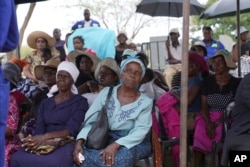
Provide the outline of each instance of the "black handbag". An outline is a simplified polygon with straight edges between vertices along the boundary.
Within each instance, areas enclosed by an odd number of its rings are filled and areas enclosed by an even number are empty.
[[[97,119],[95,123],[93,124],[91,129],[88,134],[85,146],[88,148],[93,149],[102,149],[108,145],[109,135],[109,124],[107,114],[107,106],[108,104],[112,93],[113,87],[110,87],[105,104],[100,111],[97,111],[98,113]],[[89,119],[91,117],[90,115]],[[86,119],[85,123],[87,121]]]

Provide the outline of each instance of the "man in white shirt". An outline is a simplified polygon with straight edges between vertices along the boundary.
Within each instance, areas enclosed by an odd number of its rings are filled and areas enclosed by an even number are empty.
[[[84,19],[84,20],[79,21],[74,24],[71,29],[72,32],[77,29],[79,28],[94,27],[100,27],[100,23],[97,21],[90,18],[90,13],[89,9],[85,9],[83,13]]]
[[[165,43],[166,48],[167,52],[166,55],[166,59],[167,63],[165,67],[164,74],[165,78],[169,88],[171,88],[171,83],[173,75],[177,72],[181,70],[181,65],[182,51],[182,47],[179,41],[180,34],[179,33],[178,28],[174,28],[170,30],[168,38]]]

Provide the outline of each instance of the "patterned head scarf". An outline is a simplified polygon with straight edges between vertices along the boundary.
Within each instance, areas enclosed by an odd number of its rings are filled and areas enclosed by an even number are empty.
[[[142,61],[136,56],[127,56],[127,59],[123,60],[121,63],[120,73],[122,74],[124,70],[124,69],[126,66],[128,64],[132,62],[138,63],[140,66],[142,70],[142,77],[141,75],[142,79],[144,77],[146,68]]]

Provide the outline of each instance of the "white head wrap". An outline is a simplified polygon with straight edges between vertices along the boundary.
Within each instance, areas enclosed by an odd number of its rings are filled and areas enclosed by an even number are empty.
[[[56,77],[59,71],[65,71],[69,73],[74,81],[75,83],[77,79],[77,78],[79,75],[79,71],[75,65],[71,62],[64,61],[60,63],[57,69]],[[57,85],[56,85],[52,86],[52,87],[47,95],[50,97],[53,96],[54,93],[58,91],[58,89]],[[77,94],[78,94],[78,91],[75,85],[73,84],[71,88],[72,93]]]

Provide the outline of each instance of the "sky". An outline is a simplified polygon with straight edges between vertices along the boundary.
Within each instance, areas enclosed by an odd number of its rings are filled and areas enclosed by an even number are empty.
[[[47,1],[37,3],[35,9],[28,25],[25,32],[24,36],[23,45],[27,45],[26,41],[28,34],[34,31],[40,30],[52,35],[53,29],[56,28],[60,28],[62,32],[62,40],[65,36],[70,30],[72,25],[77,21],[83,19],[82,12],[84,11],[79,9],[75,10],[74,8],[68,8],[62,7],[63,0],[57,1],[59,0],[49,0]],[[153,24],[141,30],[140,32],[133,41],[133,42],[137,43],[148,42],[150,37],[159,36],[166,36],[169,30],[176,27],[181,29],[182,25],[182,18],[171,18],[171,25],[167,26],[170,18],[164,17],[158,17],[154,19],[157,24]],[[23,22],[29,7],[29,4],[19,4],[17,10],[17,14],[19,29]],[[206,3],[207,0],[197,0],[202,4]],[[96,19],[93,15],[91,15],[91,18]]]

